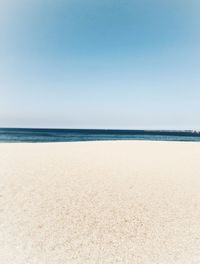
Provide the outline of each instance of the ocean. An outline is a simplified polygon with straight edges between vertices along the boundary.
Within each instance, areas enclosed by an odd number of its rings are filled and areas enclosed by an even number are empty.
[[[156,130],[128,130],[96,129],[49,129],[15,128],[0,128],[0,142],[67,142],[88,141],[111,140],[139,140],[162,141],[200,141],[200,132],[196,131],[178,131]]]

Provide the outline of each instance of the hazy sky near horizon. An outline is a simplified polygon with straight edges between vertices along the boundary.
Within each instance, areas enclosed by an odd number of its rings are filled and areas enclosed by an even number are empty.
[[[122,1],[112,0],[56,0],[0,0],[0,126],[7,127],[54,127],[77,128],[178,129],[200,129],[200,3],[196,0],[126,0]]]

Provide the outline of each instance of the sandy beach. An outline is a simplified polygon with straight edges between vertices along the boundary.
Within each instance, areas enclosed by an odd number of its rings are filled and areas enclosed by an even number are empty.
[[[200,263],[200,143],[131,141],[115,141],[111,142],[46,143],[16,143],[0,144],[0,264],[85,264],[90,263],[157,264],[195,264]]]

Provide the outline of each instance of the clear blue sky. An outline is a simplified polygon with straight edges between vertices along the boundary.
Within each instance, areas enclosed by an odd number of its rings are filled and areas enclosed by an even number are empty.
[[[53,0],[8,0],[0,2],[0,126],[9,127],[54,127],[77,128],[182,129],[200,129],[200,5],[198,0],[123,0]]]

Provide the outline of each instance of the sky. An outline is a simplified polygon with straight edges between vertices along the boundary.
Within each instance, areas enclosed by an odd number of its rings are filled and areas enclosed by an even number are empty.
[[[200,5],[198,0],[100,0],[0,0],[0,127],[36,127],[79,128],[159,129],[200,129]]]

